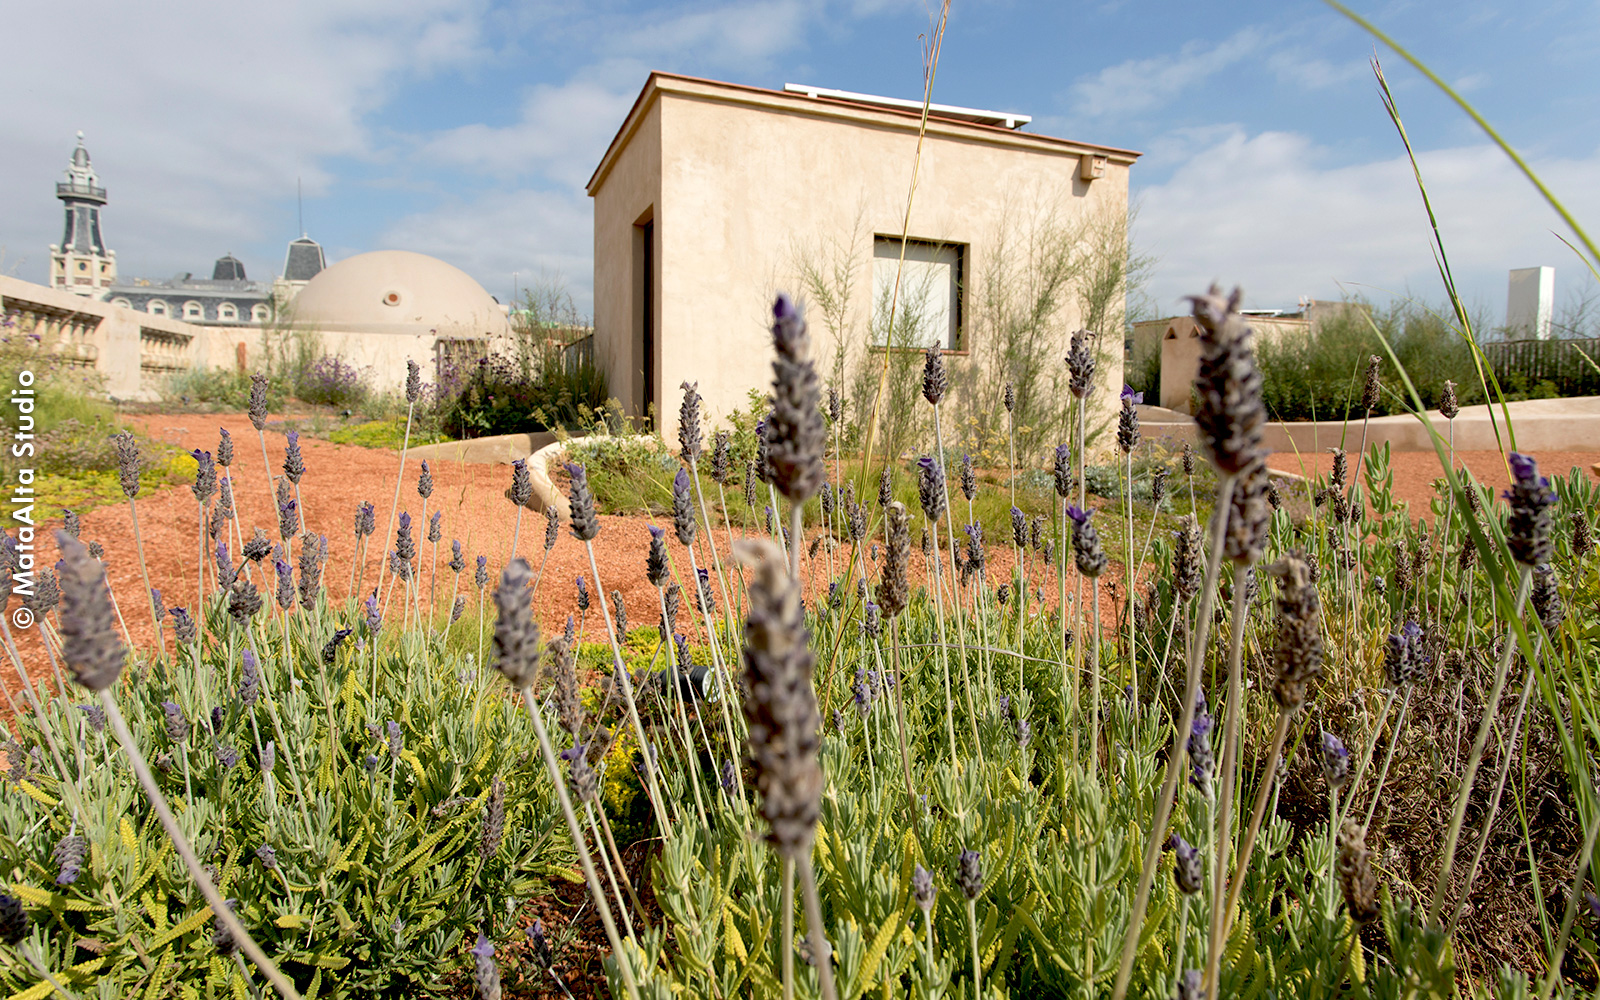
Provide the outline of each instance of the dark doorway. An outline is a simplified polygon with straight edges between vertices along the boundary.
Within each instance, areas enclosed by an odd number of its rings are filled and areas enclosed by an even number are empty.
[[[635,225],[635,298],[636,306],[635,327],[640,347],[639,360],[639,376],[642,383],[639,388],[640,413],[653,429],[655,425],[657,398],[657,372],[658,358],[656,326],[654,224],[652,218]]]

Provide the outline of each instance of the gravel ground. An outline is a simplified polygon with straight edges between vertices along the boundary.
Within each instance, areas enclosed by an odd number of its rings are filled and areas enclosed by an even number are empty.
[[[308,528],[327,536],[331,556],[323,581],[335,601],[350,596],[352,562],[358,552],[352,532],[357,504],[370,500],[376,507],[377,534],[371,538],[361,574],[370,593],[393,530],[385,536],[400,463],[398,453],[301,437],[305,468],[300,493]],[[436,483],[427,512],[444,511],[437,574],[438,607],[447,609],[456,591],[468,594],[469,614],[478,597],[471,581],[477,554],[487,555],[493,581],[510,554],[517,513],[504,495],[511,481],[510,466],[449,462],[430,468]],[[127,417],[152,437],[187,449],[216,450],[219,427],[228,429],[235,443],[234,497],[246,539],[261,525],[276,542],[276,515],[257,433],[243,414],[158,414]],[[166,605],[192,608],[196,601],[197,506],[187,485],[144,493],[137,500],[139,531],[151,581]],[[593,554],[607,594],[620,589],[632,627],[659,620],[658,597],[644,575],[650,517],[603,516]],[[82,514],[82,539],[104,544],[109,579],[133,644],[153,648],[156,635],[142,600],[143,587],[129,506],[117,503]],[[578,614],[575,580],[582,574],[593,591],[593,575],[585,549],[564,528],[544,567],[534,606],[547,632],[559,632],[568,616]],[[421,499],[416,492],[419,463],[407,459],[398,510],[411,512],[424,584],[432,573],[432,547],[426,543]],[[538,570],[543,555],[544,516],[524,511],[516,550]],[[280,417],[273,415],[264,434],[267,459],[279,474],[286,444]],[[1012,566],[1012,547],[993,539],[987,560],[991,582],[1007,580]],[[821,550],[805,560],[808,600],[820,599],[828,578]],[[36,680],[47,662],[30,629],[18,638]],[[447,568],[452,537],[462,540],[467,566],[458,585]],[[39,532],[39,565],[52,565],[57,558],[52,523]],[[670,518],[657,523],[668,530],[669,549],[683,579],[690,575],[683,548],[671,535]],[[678,628],[694,637],[704,635],[686,593]],[[1053,607],[1056,587],[1030,558],[1030,576]],[[718,530],[715,544],[731,580],[730,533]],[[703,531],[695,554],[701,568],[714,569]],[[914,582],[927,577],[923,557],[918,553],[911,559]],[[591,609],[584,635],[598,637],[598,606]],[[866,552],[861,560],[871,580],[876,578],[877,563]],[[1102,604],[1104,619],[1111,622],[1114,605],[1109,588]],[[842,546],[833,553],[837,573],[850,550]],[[1100,581],[1107,589],[1120,579],[1115,566]],[[15,690],[16,673],[7,665],[1,677]]]
[[[1394,478],[1394,493],[1400,499],[1410,502],[1412,516],[1421,516],[1426,513],[1430,498],[1436,495],[1433,482],[1443,477],[1443,470],[1435,453],[1407,452],[1391,455],[1390,465]],[[1500,453],[1493,451],[1465,451],[1456,453],[1457,462],[1470,470],[1480,483],[1493,487],[1497,494],[1509,486],[1509,475]],[[1564,476],[1574,467],[1585,470],[1593,482],[1596,478],[1590,470],[1600,459],[1600,451],[1537,452],[1541,474],[1548,476]],[[1300,475],[1329,474],[1332,468],[1332,453],[1300,454],[1285,452],[1271,455],[1268,462],[1271,469]],[[1353,455],[1350,460],[1353,473],[1355,463]]]

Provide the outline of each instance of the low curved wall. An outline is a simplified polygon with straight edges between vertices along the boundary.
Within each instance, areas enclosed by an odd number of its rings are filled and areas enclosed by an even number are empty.
[[[1600,396],[1562,399],[1527,400],[1508,404],[1519,447],[1526,452],[1553,451],[1585,451],[1600,448]],[[1349,421],[1271,422],[1263,427],[1264,444],[1270,452],[1316,452],[1333,447],[1359,448],[1363,422],[1355,417]],[[1499,450],[1506,430],[1505,413],[1496,405],[1492,422],[1486,405],[1463,408],[1454,421],[1454,444],[1461,451]],[[1421,422],[1412,415],[1373,417],[1367,425],[1367,445],[1387,443],[1394,452],[1432,452],[1434,443]],[[1194,421],[1182,413],[1155,407],[1141,407],[1141,429],[1146,437],[1194,442],[1196,433]],[[1441,436],[1450,436],[1450,423],[1434,410],[1428,412],[1428,419]],[[1497,425],[1502,441],[1495,439]]]
[[[542,513],[549,508],[555,508],[562,523],[570,522],[570,509],[567,498],[555,485],[549,475],[549,464],[564,457],[569,447],[593,440],[616,440],[646,442],[655,442],[660,439],[652,434],[618,438],[594,436],[555,441],[540,448],[528,458],[528,469],[532,485],[532,499],[529,505],[537,512]]]

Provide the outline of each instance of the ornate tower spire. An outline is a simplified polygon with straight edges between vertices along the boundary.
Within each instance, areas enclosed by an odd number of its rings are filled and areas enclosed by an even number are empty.
[[[65,224],[62,245],[51,247],[51,286],[85,296],[98,296],[114,283],[116,276],[115,253],[106,249],[101,231],[100,210],[107,202],[107,191],[99,185],[80,131],[77,135],[78,142],[66,171],[66,180],[56,184],[56,195],[65,205]]]

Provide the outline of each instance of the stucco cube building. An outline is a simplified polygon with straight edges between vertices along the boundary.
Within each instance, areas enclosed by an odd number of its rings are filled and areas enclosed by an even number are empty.
[[[917,312],[893,342],[909,349],[937,342],[948,352],[977,359],[985,261],[1003,250],[1010,224],[1046,211],[1060,224],[1093,217],[1126,220],[1129,171],[1138,153],[1019,131],[1027,116],[934,106],[918,154],[921,104],[792,85],[777,91],[658,72],[651,74],[586,186],[594,202],[595,353],[614,394],[631,414],[657,413],[659,430],[673,438],[680,382],[697,381],[712,422],[747,404],[747,392],[770,383],[770,304],[779,290],[806,296],[806,258],[835,279],[837,330],[827,330],[811,301],[810,321],[823,370],[841,338],[853,338],[853,364],[881,356],[890,324],[877,322],[900,274],[899,312],[912,302]],[[1121,383],[1122,331],[1107,331],[1099,395],[1112,408]],[[1082,308],[1068,296],[1051,322],[1060,339],[1036,364],[1061,366],[1069,333],[1082,325]],[[907,213],[914,164],[917,185]]]

